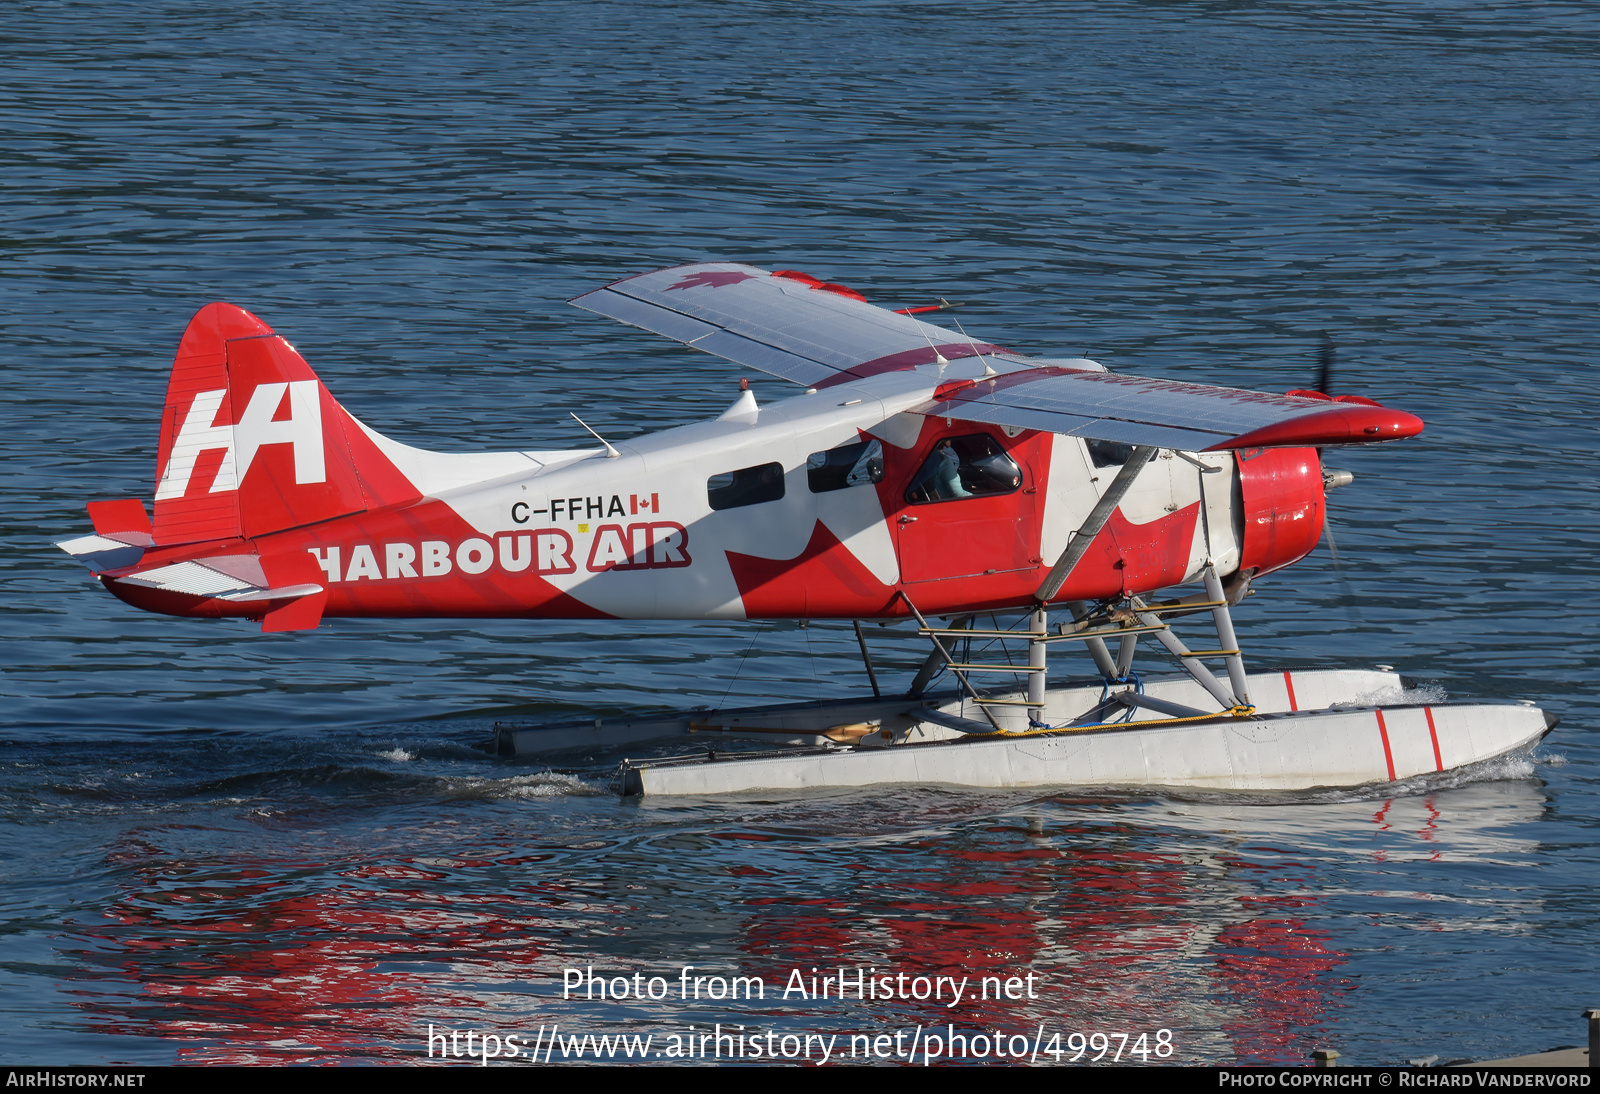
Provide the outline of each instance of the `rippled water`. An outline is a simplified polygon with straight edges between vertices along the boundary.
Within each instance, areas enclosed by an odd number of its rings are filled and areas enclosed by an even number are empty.
[[[1600,19],[1588,5],[1470,3],[714,4],[395,2],[350,17],[340,5],[17,3],[8,10],[0,71],[1,308],[9,382],[0,388],[6,723],[0,744],[0,1059],[33,1063],[409,1059],[427,1054],[427,1028],[673,1033],[720,1023],[787,1032],[892,1033],[949,1022],[952,1010],[919,1001],[592,1002],[558,998],[565,967],[676,977],[681,966],[781,981],[794,968],[857,966],[944,975],[1037,974],[1040,998],[965,1007],[956,1021],[1019,1032],[1172,1029],[1178,1062],[1297,1061],[1321,1044],[1358,1063],[1513,1054],[1581,1040],[1578,1010],[1595,1004],[1597,750],[1587,706],[1600,682],[1596,560],[1596,101]],[[561,447],[578,443],[567,409],[613,439],[706,416],[732,401],[735,369],[566,307],[565,299],[626,273],[713,256],[808,270],[896,306],[956,298],[965,328],[1025,351],[1090,354],[1116,368],[1278,390],[1308,382],[1321,330],[1338,343],[1340,385],[1418,412],[1430,427],[1415,443],[1338,457],[1358,478],[1333,497],[1339,567],[1325,550],[1271,582],[1235,617],[1255,664],[1394,665],[1461,698],[1536,698],[1565,719],[1535,760],[1375,799],[1124,798],[915,790],[667,804],[618,801],[605,788],[617,755],[567,758],[557,770],[476,750],[498,717],[568,717],[837,694],[865,686],[847,629],[663,624],[337,622],[300,636],[142,615],[109,598],[48,542],[87,529],[83,501],[147,491],[166,372],[187,316],[211,298],[245,304],[294,341],[345,405],[386,433],[429,448]]]

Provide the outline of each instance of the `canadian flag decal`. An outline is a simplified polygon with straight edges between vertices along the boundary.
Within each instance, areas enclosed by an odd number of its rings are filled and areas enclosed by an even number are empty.
[[[660,511],[659,504],[659,496],[656,492],[647,496],[637,495],[630,495],[630,515],[638,515],[641,511],[659,515]]]

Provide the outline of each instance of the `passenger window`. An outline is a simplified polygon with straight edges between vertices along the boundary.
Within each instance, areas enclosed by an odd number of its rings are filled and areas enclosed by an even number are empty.
[[[809,489],[814,493],[833,491],[855,486],[875,484],[883,480],[884,466],[881,441],[873,440],[847,444],[812,454],[807,458],[807,477]]]
[[[1017,465],[990,435],[981,434],[941,440],[927,458],[907,489],[906,500],[914,505],[973,497],[995,496],[1011,493],[1021,487],[1022,475]]]
[[[1099,440],[1087,440],[1086,445],[1093,464],[1097,468],[1125,465],[1132,455],[1133,447],[1129,444]]]
[[[708,500],[712,510],[724,510],[783,498],[785,493],[783,470],[781,464],[774,462],[712,475],[708,480]]]

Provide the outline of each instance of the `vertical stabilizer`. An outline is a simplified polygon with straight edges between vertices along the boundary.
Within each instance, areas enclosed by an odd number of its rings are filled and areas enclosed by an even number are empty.
[[[212,303],[195,315],[182,338],[169,383],[158,454],[153,533],[158,546],[260,536],[416,498],[418,494],[333,398],[294,348],[254,315],[228,303]]]

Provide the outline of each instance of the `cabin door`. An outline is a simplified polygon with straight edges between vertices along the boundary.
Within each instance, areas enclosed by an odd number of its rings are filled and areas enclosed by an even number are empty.
[[[902,580],[909,583],[987,575],[1036,568],[1038,549],[1037,487],[1022,450],[1033,446],[1015,445],[1010,451],[1000,438],[985,432],[943,436],[929,447],[905,487],[896,521]]]

